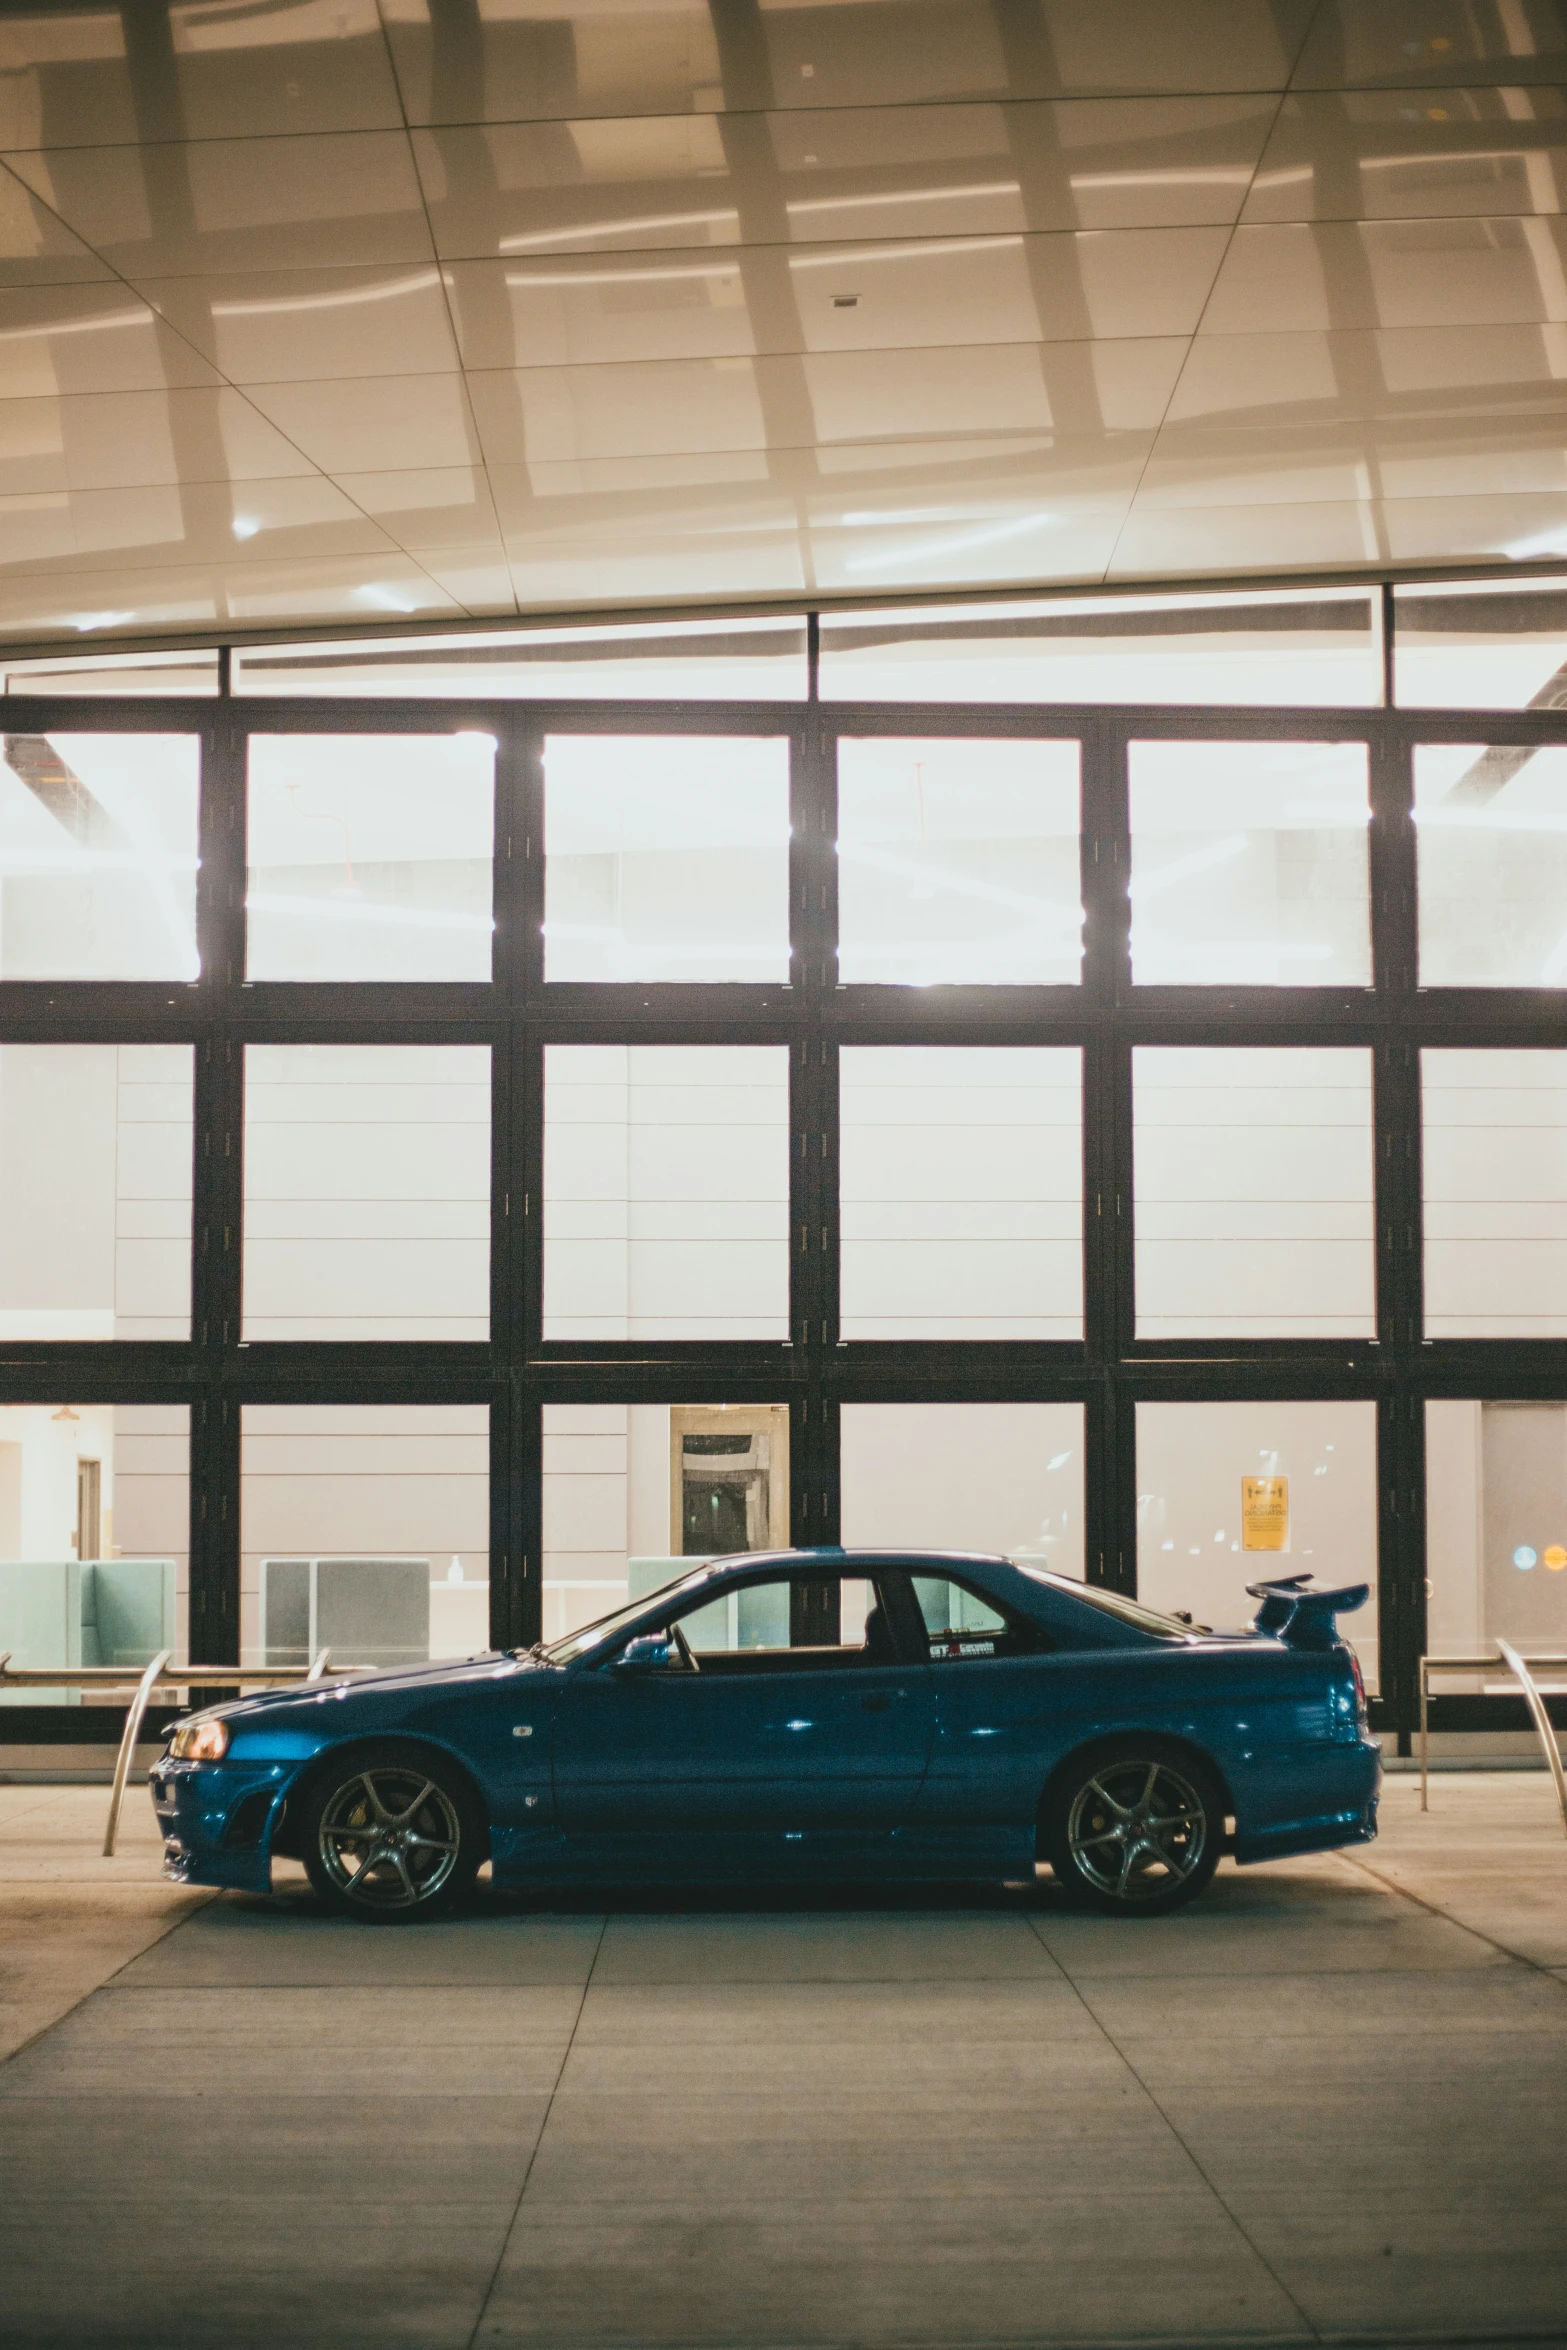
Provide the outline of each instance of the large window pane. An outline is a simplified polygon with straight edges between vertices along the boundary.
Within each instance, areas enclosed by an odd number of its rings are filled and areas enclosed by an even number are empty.
[[[780,1338],[788,1335],[788,1048],[633,1046],[551,1046],[546,1050],[544,1173],[544,1336],[551,1338]]]
[[[1075,1048],[852,1047],[841,1052],[841,1332],[846,1339],[1076,1339],[1082,1332],[1081,1056]]]
[[[394,1666],[485,1651],[489,1646],[488,1414],[484,1406],[245,1406],[241,1418],[241,1654],[247,1664],[298,1665],[329,1648],[334,1663]]]
[[[1567,1402],[1442,1400],[1426,1403],[1427,1653],[1483,1657],[1505,1638],[1523,1654],[1567,1654]],[[1486,1690],[1516,1697],[1517,1685],[1500,1665],[1495,1673],[1468,1681],[1445,1675],[1433,1683],[1434,1696]],[[1567,1674],[1545,1675],[1546,1687],[1567,1688]]]
[[[1560,986],[1567,982],[1567,749],[1445,744],[1419,746],[1415,753],[1415,811],[1418,830],[1420,977],[1423,986]]]
[[[1371,978],[1368,860],[1369,807],[1366,746],[1359,744],[1162,741],[1130,745],[1132,969],[1137,984],[1369,985]]]
[[[193,1050],[190,1046],[0,1045],[0,1339],[186,1339],[190,1332]]]
[[[1081,977],[1083,910],[1080,901],[1080,760],[1078,743],[989,740],[844,739],[839,742],[839,980],[926,985],[945,983],[1077,984]]]
[[[187,1407],[44,1404],[0,1406],[0,1653],[10,1650],[12,1665],[33,1671],[119,1665],[136,1674],[166,1647],[187,1662],[189,1505]],[[125,1701],[80,1690],[7,1691],[7,1704],[51,1705]]]
[[[1375,1330],[1372,1104],[1372,1056],[1368,1050],[1341,1048],[1144,1048],[1134,1052],[1136,1328],[1139,1337],[1362,1336]]]
[[[1382,700],[1377,599],[1362,588],[1254,595],[1220,593],[1182,598],[1137,596],[822,614],[820,693],[832,701],[1077,703],[1118,702],[1371,707]]]
[[[1078,1404],[1008,1403],[845,1404],[841,1414],[841,1525],[846,1545],[1001,1552],[1017,1561],[1083,1577],[1084,1413]]]
[[[807,690],[806,626],[803,618],[784,616],[716,623],[675,621],[590,628],[558,628],[235,648],[234,691],[255,694],[363,697],[507,697],[562,700],[803,701]]]
[[[485,733],[430,736],[253,736],[249,748],[247,970],[252,979],[485,981],[491,972],[495,740]]]
[[[1425,1330],[1430,1337],[1556,1337],[1567,1335],[1567,1051],[1426,1050],[1422,1053],[1423,1173],[1425,1203]]]
[[[244,1333],[247,1340],[485,1340],[489,1331],[490,1059],[488,1047],[258,1045],[246,1047]]]
[[[1529,578],[1515,582],[1432,584],[1394,588],[1395,700],[1408,707],[1497,709],[1560,708],[1567,699],[1567,582]]]
[[[789,744],[784,738],[561,735],[548,736],[545,748],[545,977],[557,981],[785,981],[789,971]]]
[[[1137,1408],[1138,1597],[1159,1610],[1185,1612],[1214,1629],[1235,1629],[1252,1621],[1258,1605],[1245,1586],[1305,1571],[1325,1590],[1367,1581],[1372,1591],[1366,1607],[1340,1619],[1340,1628],[1361,1659],[1368,1687],[1377,1683],[1376,1406],[1369,1402],[1251,1402],[1140,1404]]]
[[[543,1416],[544,1636],[552,1640],[658,1588],[694,1561],[729,1553],[787,1547],[789,1539],[789,1417],[786,1405],[651,1405],[545,1406]]]
[[[0,979],[194,980],[198,973],[195,930],[200,744],[192,735],[7,732],[0,767]]]

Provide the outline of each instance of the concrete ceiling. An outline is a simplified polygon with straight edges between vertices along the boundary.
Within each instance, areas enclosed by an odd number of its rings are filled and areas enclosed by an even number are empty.
[[[0,11],[0,631],[14,640],[814,596],[1541,558],[1567,546],[1567,10],[1555,0],[522,0],[518,0],[102,0]]]

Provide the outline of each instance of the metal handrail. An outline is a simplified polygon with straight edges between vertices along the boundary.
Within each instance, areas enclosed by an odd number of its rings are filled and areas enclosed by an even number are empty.
[[[139,1732],[154,1687],[171,1661],[173,1652],[166,1649],[151,1661],[142,1676],[127,1714],[115,1768],[103,1852],[104,1857],[114,1857],[119,1814]]]
[[[1567,1775],[1564,1771],[1560,1750],[1543,1696],[1524,1661],[1508,1643],[1498,1639],[1498,1649],[1519,1682],[1551,1770],[1563,1823],[1564,1833],[1567,1833]]]
[[[173,1665],[171,1649],[159,1653],[136,1679],[122,1667],[83,1667],[72,1669],[11,1668],[9,1652],[0,1653],[0,1696],[7,1687],[89,1688],[100,1691],[124,1689],[131,1695],[115,1765],[103,1852],[105,1858],[114,1856],[120,1811],[144,1717],[155,1689],[286,1686],[321,1682],[330,1670],[330,1648],[323,1648],[307,1667],[246,1667],[239,1665]],[[337,1673],[350,1673],[371,1668],[350,1665],[334,1668]]]
[[[1420,1810],[1428,1811],[1428,1763],[1430,1675],[1435,1672],[1492,1671],[1501,1663],[1518,1683],[1553,1778],[1564,1830],[1567,1834],[1567,1772],[1543,1696],[1528,1665],[1557,1669],[1567,1668],[1567,1653],[1533,1657],[1527,1665],[1510,1643],[1498,1639],[1498,1656],[1472,1657],[1422,1656],[1419,1661],[1420,1701]]]

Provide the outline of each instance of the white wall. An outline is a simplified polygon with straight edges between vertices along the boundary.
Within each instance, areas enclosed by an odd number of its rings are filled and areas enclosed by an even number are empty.
[[[1136,1328],[1142,1338],[1229,1336],[1372,1336],[1375,1331],[1372,1062],[1370,1050],[1338,1048],[1140,1048],[1134,1052]]]
[[[964,1403],[845,1405],[842,1411],[842,1533],[845,1544],[995,1551],[1080,1578],[1083,1573],[1083,1409],[1076,1404]]]
[[[542,1482],[544,1638],[556,1639],[620,1605],[627,1596],[627,1558],[634,1553],[630,1528],[630,1406],[549,1406],[544,1407]],[[668,1407],[636,1407],[653,1411],[663,1422],[664,1529],[658,1547],[668,1546]]]
[[[786,1047],[550,1046],[546,1052],[544,1194],[544,1331],[551,1338],[780,1338],[788,1335],[788,1051]]]
[[[0,1045],[0,1340],[23,1337],[83,1339],[184,1339],[190,1327],[193,1051],[189,1046],[29,1045]]]
[[[1369,1402],[1253,1402],[1142,1404],[1137,1407],[1138,1581],[1140,1597],[1161,1610],[1183,1609],[1217,1629],[1235,1629],[1251,1621],[1257,1606],[1246,1585],[1307,1570],[1322,1589],[1368,1581],[1373,1590],[1365,1608],[1342,1619],[1341,1628],[1360,1656],[1368,1685],[1375,1686],[1377,1659],[1377,1535],[1375,1406]],[[1289,1543],[1284,1553],[1242,1549],[1241,1480],[1258,1476],[1285,1476],[1289,1482]]]
[[[1481,1405],[1469,1400],[1433,1400],[1426,1403],[1427,1653],[1483,1654],[1486,1638],[1483,1575]],[[1462,1686],[1454,1679],[1437,1683],[1438,1692],[1454,1693]]]
[[[1082,1332],[1082,1228],[1081,1055],[1076,1049],[905,1047],[845,1047],[841,1056],[842,1333],[845,1338],[1073,1339]]]
[[[248,1339],[485,1339],[489,1331],[490,1057],[487,1046],[247,1046],[246,1052],[244,1331]]]
[[[556,1639],[622,1604],[629,1594],[628,1560],[671,1556],[671,1409],[670,1405],[600,1406],[550,1405],[543,1412],[543,1531],[544,1637]]]
[[[425,1557],[430,1561],[432,1588],[431,1653],[462,1653],[487,1643],[489,1571],[488,1414],[483,1406],[245,1406],[242,1416],[241,1521],[241,1640],[247,1660],[260,1654],[259,1569],[263,1557]],[[448,1610],[444,1596],[454,1556],[462,1571],[465,1602]]]
[[[174,1560],[176,1569],[177,1655],[188,1660],[187,1638],[189,1598],[189,1412],[184,1405],[114,1406],[112,1414],[112,1530],[115,1555],[126,1558],[144,1557]],[[109,1467],[105,1468],[105,1493],[109,1493]]]
[[[1425,1331],[1431,1337],[1559,1337],[1567,1334],[1567,1051],[1429,1050],[1422,1052],[1423,1176],[1425,1195]]]

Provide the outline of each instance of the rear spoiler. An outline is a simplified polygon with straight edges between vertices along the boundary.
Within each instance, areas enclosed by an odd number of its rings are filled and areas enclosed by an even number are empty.
[[[1293,1647],[1320,1650],[1332,1648],[1338,1640],[1335,1618],[1339,1612],[1354,1612],[1366,1603],[1371,1592],[1368,1583],[1324,1592],[1306,1589],[1313,1579],[1310,1570],[1296,1575],[1248,1586],[1247,1592],[1261,1601],[1252,1628],[1255,1632],[1271,1634]]]

